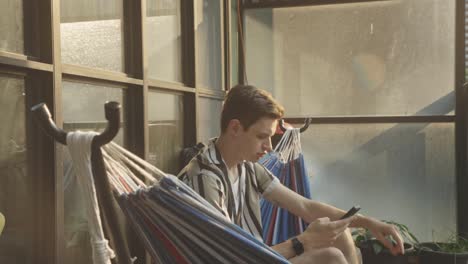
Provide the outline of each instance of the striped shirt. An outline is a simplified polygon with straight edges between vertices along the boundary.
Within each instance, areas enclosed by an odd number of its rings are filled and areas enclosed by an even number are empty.
[[[179,178],[185,183],[191,187],[235,224],[241,227],[262,242],[262,225],[260,209],[260,198],[271,192],[276,185],[280,183],[278,179],[269,172],[266,168],[259,164],[245,161],[237,166],[238,175],[237,183],[233,184],[228,177],[227,167],[218,150],[215,145],[215,139],[211,139],[201,150],[179,174]],[[237,187],[237,195],[234,194],[233,186]],[[235,201],[235,195],[239,200]]]

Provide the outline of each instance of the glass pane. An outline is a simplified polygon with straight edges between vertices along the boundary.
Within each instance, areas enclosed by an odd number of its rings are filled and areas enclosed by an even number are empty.
[[[220,1],[202,0],[195,0],[195,22],[197,49],[197,64],[196,62],[197,85],[205,88],[217,90],[222,90],[221,75],[222,74],[221,67],[221,29],[220,14],[221,10]]]
[[[239,18],[238,9],[238,0],[232,0],[231,3],[231,41],[230,45],[231,49],[231,66],[230,64],[231,70],[231,76],[230,83],[231,81],[231,86],[235,86],[238,82],[238,46],[238,25],[239,21],[238,16]]]
[[[5,217],[6,222],[4,230],[0,237],[0,263],[15,263],[22,264],[36,262],[32,257],[32,245],[29,243],[34,236],[33,227],[34,221],[30,221],[35,217],[34,213],[33,200],[34,190],[32,185],[33,181],[27,176],[35,176],[27,174],[26,135],[24,80],[21,78],[10,77],[5,75],[0,75],[0,110],[2,114],[0,116],[0,123],[5,124],[0,131],[0,211]]]
[[[356,204],[361,205],[363,213],[380,219],[393,220],[408,226],[421,241],[429,241],[443,239],[455,232],[456,226],[455,167],[454,124],[366,124],[344,125],[312,125],[306,132],[301,134],[302,146],[311,182],[312,198],[346,209]]]
[[[199,141],[204,142],[211,138],[219,136],[221,131],[220,126],[220,122],[222,107],[222,101],[214,99],[199,97],[199,106],[198,110],[199,112],[198,121],[199,119],[198,128]]]
[[[414,0],[412,1],[389,1],[308,7],[271,9],[254,9],[246,11],[247,70],[249,83],[269,89],[285,106],[288,116],[309,115],[406,115],[448,114],[454,111],[455,57],[454,45],[455,27],[455,0]]]
[[[146,38],[148,50],[148,74],[150,78],[158,79],[168,81],[182,82],[181,41],[181,24],[180,1],[149,0],[147,3],[147,9],[146,28],[147,36]]]
[[[91,84],[63,81],[63,109],[64,129],[68,131],[79,130],[92,130],[101,132],[107,127],[107,120],[105,119],[104,108],[104,104],[108,101],[115,101],[121,103],[121,123],[124,120],[124,88],[111,87]],[[123,132],[124,125],[121,124],[121,128],[118,134],[114,140],[121,145],[123,145]]]
[[[181,168],[179,154],[183,147],[183,135],[184,131],[183,122],[183,95],[166,93],[161,92],[150,91],[148,97],[149,137],[149,162],[164,171],[173,174],[177,174]]]
[[[122,104],[124,101],[124,89],[64,81],[63,84],[63,109],[64,129],[67,131],[73,131],[77,130],[86,131],[97,131],[102,132],[107,125],[104,113],[104,105],[106,101],[116,101]],[[88,231],[85,207],[82,198],[82,194],[79,188],[78,183],[73,170],[70,157],[68,151],[64,151],[64,195],[65,239],[66,243],[65,250],[65,262],[71,264],[88,263],[92,263],[92,252],[90,244],[90,236]],[[121,124],[121,128],[114,141],[123,146],[123,124]],[[124,105],[122,105],[121,116],[124,114]],[[120,120],[124,120],[122,116]]]
[[[24,54],[24,46],[23,23],[23,1],[13,0],[2,0],[0,3],[0,50],[10,52]]]
[[[61,0],[61,39],[62,61],[66,63],[98,68],[114,71],[123,71],[123,37],[122,21],[123,15],[122,7],[123,5],[122,0],[87,0],[85,1]]]

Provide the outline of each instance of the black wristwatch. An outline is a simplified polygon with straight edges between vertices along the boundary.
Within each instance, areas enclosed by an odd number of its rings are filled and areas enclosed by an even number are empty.
[[[304,252],[304,248],[302,242],[301,242],[296,238],[298,237],[295,237],[291,239],[293,248],[297,256],[302,254]]]

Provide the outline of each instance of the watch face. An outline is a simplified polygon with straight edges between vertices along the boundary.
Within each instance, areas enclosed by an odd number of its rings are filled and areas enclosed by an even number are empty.
[[[297,256],[298,255],[299,255],[303,253],[304,252],[304,248],[302,243],[295,237],[292,240],[292,242],[293,248]]]

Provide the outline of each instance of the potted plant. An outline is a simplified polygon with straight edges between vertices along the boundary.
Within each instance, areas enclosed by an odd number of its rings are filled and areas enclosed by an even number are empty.
[[[418,244],[417,248],[419,252],[421,264],[446,264],[444,263],[453,264],[464,264],[468,263],[468,239],[456,235],[452,235],[450,239],[445,242],[427,242]]]
[[[386,249],[384,245],[371,234],[369,230],[361,228],[355,229],[352,233],[356,246],[360,249],[363,262],[363,264],[409,264],[418,263],[418,257],[413,246],[419,244],[418,240],[409,230],[407,226],[391,221],[383,221],[393,225],[398,229],[404,240],[405,254],[397,256],[392,255],[388,249]],[[391,238],[389,238],[392,243],[397,243]]]

